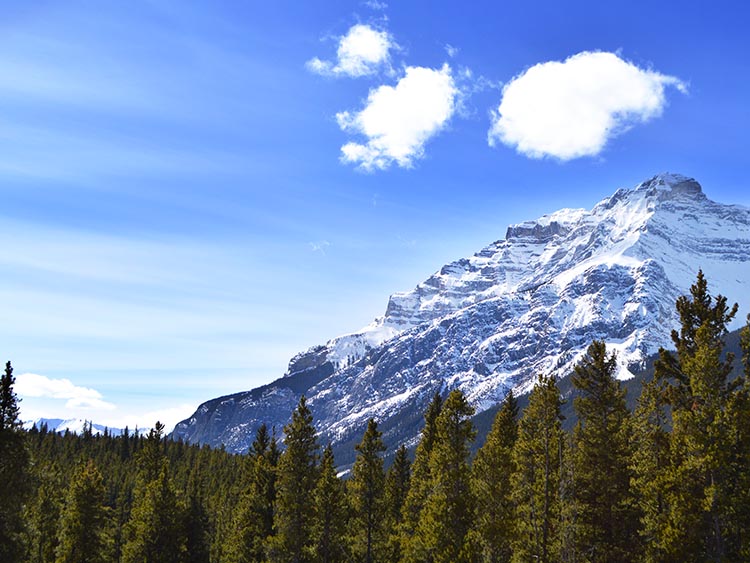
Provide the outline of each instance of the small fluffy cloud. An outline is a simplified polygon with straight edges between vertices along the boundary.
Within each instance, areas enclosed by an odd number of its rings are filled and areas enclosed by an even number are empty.
[[[410,167],[414,160],[423,156],[425,143],[443,128],[457,109],[460,90],[456,85],[450,67],[446,64],[440,70],[421,67],[407,67],[404,75],[395,86],[384,85],[370,91],[365,107],[359,112],[340,112],[336,117],[341,130],[365,136],[367,140],[364,144],[352,142],[346,144],[341,148],[343,162],[356,164],[364,170],[385,169],[395,162],[402,167]]]
[[[105,410],[112,410],[116,408],[114,404],[104,401],[102,395],[94,389],[74,385],[69,379],[52,379],[41,375],[30,373],[25,373],[18,376],[16,380],[15,391],[22,397],[41,397],[57,399],[66,399],[66,408],[100,409]]]
[[[389,51],[396,47],[388,31],[379,31],[366,24],[358,24],[351,27],[346,35],[339,38],[336,62],[322,60],[316,57],[307,62],[307,67],[313,72],[324,75],[359,77],[373,74],[383,66],[388,65],[390,58]]]
[[[608,140],[638,123],[642,123],[660,115],[666,105],[665,88],[672,85],[682,92],[686,92],[686,85],[677,78],[639,67],[609,52],[582,52],[562,62],[553,61],[538,64],[528,69],[505,86],[499,108],[494,112],[488,138],[490,145],[501,142],[532,158],[554,157],[563,160],[599,154]]]

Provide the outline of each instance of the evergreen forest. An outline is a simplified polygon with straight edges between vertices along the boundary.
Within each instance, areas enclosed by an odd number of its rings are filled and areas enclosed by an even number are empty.
[[[563,401],[556,378],[540,374],[522,413],[512,392],[505,398],[484,443],[475,451],[474,409],[460,390],[435,395],[425,412],[420,443],[401,445],[385,465],[386,449],[376,420],[371,419],[356,449],[356,459],[349,473],[339,476],[331,445],[320,443],[304,396],[281,434],[262,425],[247,456],[169,440],[159,422],[145,437],[126,431],[123,435],[57,434],[44,428],[22,429],[11,363],[7,363],[0,384],[0,563],[261,563],[372,563],[731,562],[750,561],[750,318],[741,335],[742,358],[735,358],[724,349],[727,329],[739,310],[722,296],[712,296],[701,272],[689,293],[675,303],[681,326],[672,335],[673,351],[660,350],[653,379],[645,383],[632,411],[616,375],[617,359],[602,341],[593,341],[572,374],[576,423],[571,432],[563,426]],[[743,374],[733,375],[734,363],[741,363]]]

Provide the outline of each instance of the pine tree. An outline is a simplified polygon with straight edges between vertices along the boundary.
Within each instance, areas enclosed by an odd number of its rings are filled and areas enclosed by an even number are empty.
[[[384,498],[385,506],[385,516],[387,543],[385,561],[392,563],[398,563],[401,559],[400,531],[403,518],[403,508],[409,491],[411,475],[411,465],[406,447],[402,444],[397,450],[392,464],[386,475]]]
[[[123,563],[182,563],[186,554],[186,540],[183,527],[184,517],[184,510],[179,500],[169,477],[167,464],[164,463],[157,478],[147,483],[136,492],[134,505],[126,529],[128,540],[123,548]]]
[[[615,377],[617,362],[615,353],[608,355],[604,341],[594,341],[589,347],[585,356],[575,367],[572,383],[580,395],[573,400],[578,421],[574,432],[573,473],[574,500],[576,505],[575,542],[578,560],[601,563],[633,561],[638,558],[633,549],[637,531],[637,516],[634,510],[630,486],[629,414],[625,403],[625,392]]]
[[[519,423],[519,434],[513,453],[513,460],[516,470],[512,477],[512,495],[516,508],[515,529],[512,544],[513,552],[512,561],[520,563],[535,561],[546,563],[557,561],[560,548],[560,525],[561,513],[560,490],[560,470],[564,446],[564,434],[561,427],[561,408],[562,402],[554,377],[541,375],[530,394],[529,403]]]
[[[190,492],[186,506],[184,527],[186,552],[185,563],[208,563],[210,560],[210,519],[205,506],[203,495],[194,484],[194,488]]]
[[[509,561],[511,554],[510,543],[513,531],[514,508],[511,496],[510,478],[514,471],[513,458],[513,448],[518,436],[518,406],[512,390],[506,396],[483,446],[479,450],[472,466],[472,490],[477,503],[474,527],[480,548],[482,561],[488,563],[503,563]]]
[[[575,476],[574,469],[576,454],[576,444],[571,433],[565,432],[564,437],[564,444],[560,460],[560,475],[558,491],[558,497],[561,505],[559,531],[559,563],[578,563],[582,558],[577,555],[578,548],[576,544],[576,531],[578,520],[578,509],[575,496]],[[637,543],[632,548],[637,550]]]
[[[18,399],[13,387],[15,383],[15,378],[13,375],[13,370],[10,360],[6,364],[4,373],[0,378],[0,432],[20,429],[22,424],[19,417],[20,411],[18,404]]]
[[[153,481],[157,479],[166,460],[163,448],[164,431],[165,426],[157,420],[154,427],[149,431],[140,451],[138,452],[137,463],[139,470],[139,479],[145,483]]]
[[[376,423],[371,417],[361,442],[355,448],[358,453],[352,471],[352,477],[348,484],[352,517],[350,522],[351,534],[351,550],[355,560],[370,563],[383,560],[386,541],[384,522],[385,515],[384,492],[385,477],[382,454],[386,450]]]
[[[416,449],[409,489],[403,508],[403,515],[401,527],[401,553],[406,554],[418,547],[410,545],[415,539],[415,533],[422,509],[429,493],[431,482],[429,461],[434,444],[437,438],[437,419],[442,409],[442,397],[436,392],[425,413],[425,425],[421,434],[421,439]]]
[[[66,497],[65,507],[60,520],[59,542],[56,555],[56,563],[102,563],[111,560],[109,539],[106,535],[108,512],[105,502],[105,489],[102,476],[91,459],[86,464],[82,464],[72,477]]]
[[[470,484],[469,447],[477,434],[470,419],[475,412],[461,391],[455,390],[449,394],[436,421],[436,439],[431,452],[429,464],[431,482],[428,495],[418,523],[416,534],[419,539],[419,551],[412,550],[407,560],[430,561],[437,563],[456,563],[474,561],[473,547],[469,541],[475,506]]]
[[[162,450],[162,437],[164,426],[158,422],[150,432],[142,449],[138,454],[139,475],[134,494],[134,501],[130,517],[125,529],[126,540],[122,552],[122,563],[181,563],[186,555],[185,519],[185,509],[179,500],[169,475],[169,464]]]
[[[727,409],[727,426],[729,430],[729,441],[731,448],[728,454],[729,465],[728,470],[729,477],[727,485],[728,511],[731,516],[727,521],[727,551],[741,560],[750,560],[750,315],[748,315],[747,322],[741,333],[742,364],[745,369],[736,392],[732,394]]]
[[[269,559],[275,563],[305,563],[312,560],[312,526],[314,519],[314,505],[310,497],[317,481],[318,446],[312,415],[303,396],[293,414],[291,422],[284,428],[286,450],[280,455],[277,480],[277,499],[274,523],[275,538],[270,542]]]
[[[29,456],[19,414],[18,400],[13,388],[15,380],[11,363],[7,361],[4,372],[0,379],[0,560],[4,563],[14,563],[22,560],[24,553],[24,522],[22,516],[23,506],[29,494]]]
[[[37,470],[37,478],[40,482],[32,510],[30,526],[32,530],[29,555],[31,563],[54,563],[58,544],[58,526],[62,503],[59,476],[61,472],[59,467],[51,467]]]
[[[669,419],[663,404],[664,390],[660,382],[653,380],[644,385],[636,407],[632,422],[631,441],[632,445],[631,470],[633,475],[631,483],[640,517],[640,541],[636,545],[641,548],[642,560],[647,563],[654,563],[668,560],[664,538],[668,517],[666,509],[667,473],[670,461],[670,438],[668,430]]]
[[[273,507],[276,491],[276,469],[278,454],[275,439],[270,436],[267,426],[263,424],[257,431],[248,460],[248,482],[236,510],[233,534],[228,548],[227,561],[241,563],[259,562],[265,559],[266,542],[273,532]]]
[[[348,509],[344,485],[337,476],[333,453],[330,444],[325,448],[322,458],[320,469],[320,474],[313,497],[315,508],[315,515],[312,534],[314,542],[314,553],[313,562],[318,563],[342,563],[349,560],[347,546],[347,513]]]
[[[662,349],[655,366],[655,377],[666,384],[665,399],[671,409],[673,426],[670,447],[670,466],[668,470],[666,508],[668,512],[668,525],[664,528],[662,540],[669,555],[687,561],[736,559],[728,543],[731,500],[729,494],[735,476],[731,475],[731,430],[726,411],[741,382],[728,380],[733,360],[733,356],[722,357],[727,326],[737,312],[737,304],[730,308],[723,296],[711,297],[704,274],[699,272],[696,282],[691,288],[689,297],[683,296],[678,299],[676,305],[681,321],[680,331],[671,333],[677,355]]]

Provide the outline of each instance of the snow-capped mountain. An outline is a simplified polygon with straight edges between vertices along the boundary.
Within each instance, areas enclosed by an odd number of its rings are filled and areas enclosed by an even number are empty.
[[[377,418],[388,445],[417,440],[423,410],[435,391],[462,388],[479,413],[500,401],[511,388],[520,394],[529,391],[538,373],[567,376],[593,339],[603,339],[618,354],[620,379],[628,379],[659,347],[671,345],[670,332],[677,323],[674,302],[694,281],[699,268],[705,271],[711,292],[739,302],[745,315],[750,302],[750,208],[709,201],[696,180],[673,174],[661,174],[630,189],[621,189],[591,209],[566,209],[509,227],[504,239],[491,244],[473,256],[446,265],[410,292],[391,295],[384,316],[356,333],[337,337],[292,358],[286,376],[266,386],[202,403],[193,416],[175,426],[174,437],[214,445],[224,444],[230,451],[246,451],[258,426],[264,422],[279,429],[286,423],[301,394],[306,394],[323,440],[343,445],[359,439],[368,418]]]
[[[92,435],[98,435],[103,434],[106,430],[110,436],[119,436],[123,434],[124,429],[118,428],[112,428],[86,420],[77,418],[70,419],[48,418],[41,418],[24,423],[24,427],[28,429],[35,427],[41,430],[45,425],[49,432],[65,433],[66,431],[75,434],[82,435],[86,429],[90,424]],[[129,429],[129,435],[137,431],[139,435],[146,435],[150,429]]]

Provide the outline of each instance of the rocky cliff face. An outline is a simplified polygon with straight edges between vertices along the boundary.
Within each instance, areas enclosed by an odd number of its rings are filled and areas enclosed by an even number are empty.
[[[384,315],[357,333],[337,337],[292,358],[286,376],[264,387],[209,401],[174,429],[174,437],[214,445],[224,444],[232,451],[247,451],[255,431],[262,422],[282,428],[302,393],[307,396],[323,439],[342,445],[358,440],[369,416],[378,419],[387,444],[416,441],[425,405],[434,393],[460,387],[480,412],[499,402],[511,388],[520,394],[529,391],[538,372],[567,375],[593,339],[603,339],[619,356],[619,378],[628,379],[659,346],[670,346],[670,330],[677,325],[674,301],[688,290],[700,267],[706,273],[713,294],[723,294],[747,308],[750,294],[750,209],[711,202],[694,179],[664,173],[629,189],[621,189],[589,210],[566,209],[508,228],[505,239],[493,243],[471,257],[448,264],[410,292],[391,295]]]

